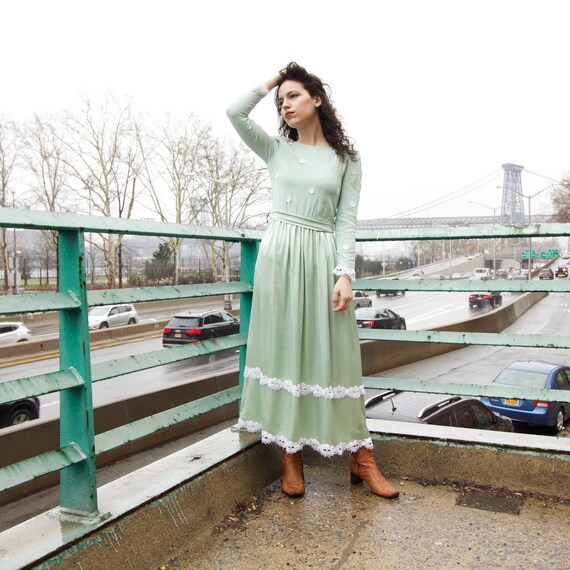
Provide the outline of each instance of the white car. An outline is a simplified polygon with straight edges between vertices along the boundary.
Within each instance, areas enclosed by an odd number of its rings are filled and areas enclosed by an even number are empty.
[[[94,307],[90,309],[88,314],[89,328],[91,330],[118,326],[131,325],[139,322],[139,317],[133,306],[129,304],[118,304],[116,305],[109,305]]]
[[[482,267],[478,267],[474,269],[473,274],[473,279],[478,280],[487,280],[491,279],[491,270],[488,268]]]
[[[23,322],[0,322],[0,345],[6,345],[31,340],[32,332],[25,326]]]
[[[364,291],[353,291],[353,304],[356,309],[363,308],[367,308],[372,306],[372,301]]]

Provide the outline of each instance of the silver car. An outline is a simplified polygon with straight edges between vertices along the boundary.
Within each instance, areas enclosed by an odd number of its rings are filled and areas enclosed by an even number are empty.
[[[0,322],[0,345],[6,345],[31,340],[32,332],[25,326],[23,322]]]
[[[372,301],[364,291],[353,291],[353,304],[355,309],[371,307],[372,305]]]
[[[116,305],[108,305],[90,308],[88,315],[89,327],[90,330],[107,328],[111,327],[135,324],[139,322],[139,317],[133,306],[129,304],[118,304]]]

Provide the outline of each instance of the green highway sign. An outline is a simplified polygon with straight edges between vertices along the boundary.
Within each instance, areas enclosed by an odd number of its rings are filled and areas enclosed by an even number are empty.
[[[543,259],[550,259],[558,257],[559,253],[559,249],[550,249],[547,251],[541,251],[538,256],[536,250],[532,249],[530,257],[533,259],[539,257]],[[521,259],[529,259],[529,250],[527,249],[521,252]]]

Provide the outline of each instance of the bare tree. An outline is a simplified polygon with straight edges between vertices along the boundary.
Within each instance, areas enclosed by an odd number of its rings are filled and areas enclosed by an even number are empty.
[[[142,159],[142,172],[141,179],[152,201],[153,212],[157,214],[161,221],[183,224],[194,224],[202,208],[197,192],[199,186],[198,169],[200,142],[204,137],[210,137],[211,126],[203,123],[191,115],[183,121],[174,121],[169,117],[164,125],[158,128],[156,132],[145,138],[144,134],[139,128],[137,138]],[[174,282],[178,283],[180,262],[179,255],[182,238],[168,237],[168,242],[172,250]]]
[[[0,206],[5,207],[9,206],[8,194],[11,188],[11,179],[13,171],[19,156],[20,146],[17,128],[14,122],[6,119],[0,118]],[[9,287],[8,282],[9,264],[8,259],[8,251],[6,235],[6,228],[1,228],[0,235],[0,250],[1,266],[4,276],[3,285],[3,289],[6,293]],[[13,201],[15,194],[13,191]],[[12,206],[16,205],[12,202]]]
[[[552,205],[554,213],[553,218],[553,222],[564,223],[570,223],[570,175],[568,175],[552,190],[551,197]]]
[[[269,186],[266,168],[261,168],[252,153],[242,144],[227,144],[219,138],[211,136],[202,138],[200,167],[201,199],[202,208],[213,226],[228,228],[248,227],[254,219],[264,219],[269,211]],[[218,280],[217,262],[221,260],[222,272],[229,281],[229,243],[208,241],[204,245],[214,280]]]
[[[66,167],[65,156],[67,147],[64,141],[62,133],[58,131],[58,123],[56,118],[52,117],[43,118],[35,113],[31,120],[25,124],[23,131],[24,139],[24,159],[27,169],[33,176],[33,181],[31,185],[31,190],[36,198],[36,202],[41,204],[47,211],[53,212],[71,209],[68,200],[67,183],[68,173]]]
[[[129,102],[121,103],[113,96],[108,96],[102,104],[96,108],[88,96],[83,96],[83,111],[77,116],[67,112],[65,118],[65,123],[70,135],[70,141],[66,143],[69,156],[65,161],[76,184],[77,192],[88,200],[89,213],[98,213],[106,217],[130,218],[140,190],[137,184],[141,166],[136,134],[137,123]],[[93,246],[101,249],[105,262],[108,287],[114,287],[116,283],[115,262],[118,258],[119,276],[119,286],[123,285],[120,254],[122,235],[102,234],[101,239],[93,242]]]

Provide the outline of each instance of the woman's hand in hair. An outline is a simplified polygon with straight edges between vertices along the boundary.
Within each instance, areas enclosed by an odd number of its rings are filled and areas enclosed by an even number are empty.
[[[282,80],[282,76],[278,73],[265,82],[266,88],[267,86],[268,91],[270,91],[278,85]]]

